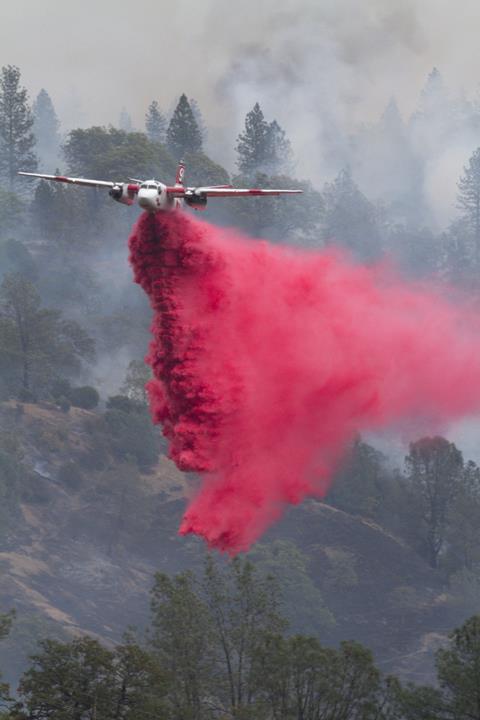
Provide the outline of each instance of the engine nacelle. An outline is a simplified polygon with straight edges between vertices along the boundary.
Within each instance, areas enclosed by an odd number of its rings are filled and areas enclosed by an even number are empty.
[[[207,205],[207,196],[200,193],[191,192],[185,194],[184,198],[185,202],[188,206],[193,208],[194,210],[201,211],[205,210]]]
[[[111,197],[118,202],[128,205],[132,205],[135,201],[135,195],[138,188],[127,183],[120,183],[113,186],[109,192],[110,197]]]

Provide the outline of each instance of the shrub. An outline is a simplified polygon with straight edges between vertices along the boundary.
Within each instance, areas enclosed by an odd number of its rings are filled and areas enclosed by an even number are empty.
[[[133,412],[139,409],[138,408],[135,402],[131,400],[128,396],[124,395],[117,395],[115,396],[110,396],[108,399],[106,404],[107,410],[118,410],[127,413]]]
[[[105,412],[105,420],[109,434],[112,439],[112,450],[119,459],[126,460],[130,457],[134,457],[140,467],[148,467],[157,462],[159,454],[159,445],[157,432],[151,423],[149,415],[145,412],[138,412],[128,413],[121,410],[112,409]]]
[[[57,378],[52,384],[50,390],[52,395],[54,399],[58,400],[63,397],[68,398],[72,389],[71,385],[67,379]]]
[[[100,399],[99,394],[96,389],[90,386],[81,386],[83,387],[72,388],[67,396],[73,406],[88,410],[91,410],[97,407]]]
[[[37,398],[36,394],[32,391],[24,388],[21,388],[18,393],[18,400],[25,403],[30,403],[34,404],[37,402]]]

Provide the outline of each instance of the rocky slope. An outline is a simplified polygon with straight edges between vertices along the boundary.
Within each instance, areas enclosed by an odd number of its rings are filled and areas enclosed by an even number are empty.
[[[192,491],[195,480],[185,476],[164,456],[146,473],[111,458],[99,469],[94,465],[99,439],[94,429],[98,414],[73,408],[66,414],[53,406],[23,405],[5,402],[0,407],[0,434],[14,436],[22,450],[24,467],[29,468],[20,497],[19,508],[2,537],[0,549],[0,599],[2,611],[15,606],[18,615],[10,638],[0,645],[0,668],[14,682],[40,637],[90,633],[111,644],[119,639],[128,626],[143,627],[148,619],[149,591],[155,570],[171,572],[198,565],[205,549],[197,540],[177,537],[177,529],[187,495]],[[373,648],[380,666],[386,671],[418,676],[430,672],[432,651],[458,619],[453,613],[438,577],[407,547],[378,526],[315,501],[310,501],[289,510],[283,520],[268,533],[265,542],[288,541],[298,547],[306,558],[309,577],[321,593],[336,622],[321,633],[327,642],[354,638]],[[76,478],[74,466],[82,468],[81,476]]]

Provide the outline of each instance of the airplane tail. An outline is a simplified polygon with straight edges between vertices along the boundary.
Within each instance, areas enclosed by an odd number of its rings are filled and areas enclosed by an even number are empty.
[[[185,171],[185,163],[181,160],[178,165],[176,174],[175,183],[177,185],[183,186],[184,175]]]

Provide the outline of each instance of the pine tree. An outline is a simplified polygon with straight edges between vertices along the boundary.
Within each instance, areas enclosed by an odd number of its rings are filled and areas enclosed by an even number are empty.
[[[442,717],[456,718],[454,720],[469,720],[480,717],[480,615],[472,617],[450,635],[450,647],[440,649],[436,655],[436,663],[438,680],[442,695],[443,709]],[[430,717],[440,717],[440,715],[428,713]]]
[[[45,89],[42,89],[38,95],[33,105],[33,110],[34,120],[33,129],[37,144],[37,152],[42,166],[55,167],[58,163],[58,156],[60,140],[59,135],[60,124],[51,99]]]
[[[177,159],[181,159],[185,153],[192,153],[201,152],[202,148],[202,139],[200,131],[190,104],[185,94],[182,94],[174,112],[167,131],[167,146],[172,155]]]
[[[37,165],[33,149],[35,145],[35,137],[32,131],[34,119],[28,103],[27,89],[20,87],[20,70],[15,66],[8,65],[2,68],[0,79],[0,177],[7,183],[10,190],[14,188],[17,172],[21,170],[35,170]]]
[[[323,236],[326,241],[342,245],[348,248],[360,257],[370,259],[378,253],[380,240],[376,219],[375,208],[363,194],[354,181],[349,166],[341,171],[332,183],[326,185],[324,190],[325,214]]]
[[[208,131],[201,111],[198,102],[193,98],[189,99],[190,106],[200,132],[203,145],[206,141],[208,136]]]
[[[245,131],[238,136],[236,150],[238,155],[237,164],[240,172],[245,175],[251,176],[261,169],[265,169],[271,154],[271,150],[272,132],[269,125],[265,120],[263,113],[258,102],[246,116],[245,121]]]
[[[454,501],[463,483],[464,464],[462,454],[454,444],[439,436],[433,438],[425,437],[410,445],[410,452],[406,459],[409,485],[412,496],[412,505],[421,515],[422,536],[419,540],[419,545],[431,567],[437,568],[440,555],[444,548],[448,529],[450,512]]]
[[[269,131],[268,146],[269,156],[267,164],[272,174],[282,174],[289,173],[292,168],[292,153],[291,144],[287,137],[285,132],[275,119],[269,124]]]
[[[425,114],[430,114],[436,112],[439,108],[444,106],[447,98],[447,93],[442,75],[436,67],[434,67],[428,76],[424,87],[421,93],[420,108],[420,113]]]
[[[74,321],[63,318],[60,311],[41,308],[40,296],[33,284],[21,274],[7,274],[0,287],[0,361],[8,358],[15,369],[16,377],[12,379],[11,392],[25,398],[36,395],[37,391],[43,392],[56,372],[62,374],[76,372],[80,369],[82,359],[92,360],[94,352],[94,343],[82,328]]]
[[[457,205],[460,210],[463,210],[464,218],[468,225],[469,230],[472,232],[475,245],[476,258],[477,264],[480,259],[480,147],[475,150],[469,161],[468,165],[464,167],[464,173],[461,177],[458,183],[458,188]]]
[[[161,112],[157,101],[152,101],[148,108],[145,118],[145,124],[147,135],[151,141],[164,143],[166,138],[166,121],[165,117]]]

